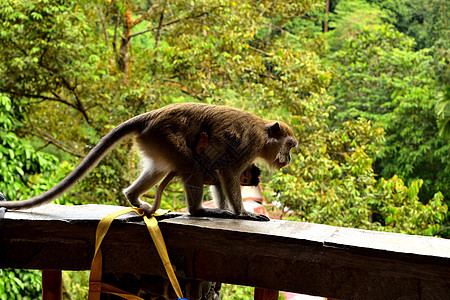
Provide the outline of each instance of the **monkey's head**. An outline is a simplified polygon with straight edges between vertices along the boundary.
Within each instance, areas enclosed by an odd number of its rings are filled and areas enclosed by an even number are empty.
[[[261,157],[269,163],[272,168],[279,169],[288,165],[291,159],[290,152],[291,148],[297,147],[298,143],[291,128],[283,122],[278,121],[276,122],[270,122],[266,123],[265,128],[267,139],[266,143],[262,152]]]

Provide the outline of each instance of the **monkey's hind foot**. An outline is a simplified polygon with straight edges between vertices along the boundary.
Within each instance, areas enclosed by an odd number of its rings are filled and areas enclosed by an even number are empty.
[[[251,220],[254,221],[270,221],[270,218],[262,214],[253,213],[251,212],[246,211],[237,216],[237,219]]]
[[[233,219],[237,217],[231,212],[227,210],[223,210],[218,208],[203,208],[193,213],[191,213],[192,216],[199,217],[211,217],[220,218]]]
[[[257,221],[271,221],[269,220],[271,219],[264,215],[245,211],[239,215],[237,215],[227,210],[224,210],[216,208],[204,208],[200,210],[199,210],[192,214],[190,215],[197,217],[213,217],[218,218],[235,219],[239,219]]]
[[[156,210],[155,208],[146,203],[140,203],[142,204],[138,207],[143,210],[145,215],[149,218],[151,218],[155,212]]]

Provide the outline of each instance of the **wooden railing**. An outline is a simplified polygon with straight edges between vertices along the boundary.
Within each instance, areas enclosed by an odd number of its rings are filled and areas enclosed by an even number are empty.
[[[268,222],[199,218],[185,215],[158,221],[172,262],[176,270],[177,277],[182,279],[218,282],[252,286],[263,289],[256,293],[260,299],[274,298],[274,291],[287,291],[339,299],[450,299],[450,240],[336,227],[317,224],[274,220]],[[9,268],[52,270],[89,270],[93,254],[96,226],[102,217],[123,207],[101,205],[61,206],[51,204],[27,211],[7,211],[0,220],[0,268]],[[164,269],[144,224],[138,216],[126,215],[114,221],[103,243],[103,272],[156,275],[166,277]],[[58,286],[58,271],[47,273],[44,277],[44,290],[48,285]]]

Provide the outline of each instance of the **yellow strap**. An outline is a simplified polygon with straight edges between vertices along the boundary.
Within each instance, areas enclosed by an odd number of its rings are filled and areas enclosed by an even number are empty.
[[[155,218],[153,217],[149,219],[144,215],[144,221],[151,236],[161,259],[165,268],[167,274],[177,296],[182,299],[184,298],[182,292],[175,274],[169,259],[167,251],[162,234]]]
[[[127,208],[104,217],[99,223],[96,232],[96,240],[94,256],[92,261],[91,268],[89,288],[89,300],[99,300],[101,291],[114,294],[130,300],[141,300],[142,298],[101,282],[102,268],[102,255],[100,247],[103,240],[113,220],[119,216],[133,211],[144,217],[144,221],[156,247],[168,275],[170,281],[178,297],[179,298],[183,299],[182,293],[168,256],[167,251],[160,229],[154,216],[159,216],[169,212],[161,209],[156,211],[154,215],[150,219],[146,217],[142,210],[138,208]]]
[[[142,300],[144,299],[140,297],[132,294],[128,292],[122,290],[111,285],[105,283],[101,283],[102,291],[103,291],[107,293],[112,294],[119,296],[128,300]]]

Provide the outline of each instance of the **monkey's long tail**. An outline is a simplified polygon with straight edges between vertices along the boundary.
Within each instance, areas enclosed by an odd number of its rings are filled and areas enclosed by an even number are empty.
[[[143,124],[143,118],[135,117],[119,125],[113,129],[105,136],[98,143],[72,172],[57,184],[47,191],[37,196],[25,200],[17,201],[1,201],[0,206],[9,209],[19,209],[33,207],[47,203],[57,198],[67,191],[82,179],[89,171],[93,169],[104,156],[119,142],[125,137],[129,135],[136,134],[142,130]]]

